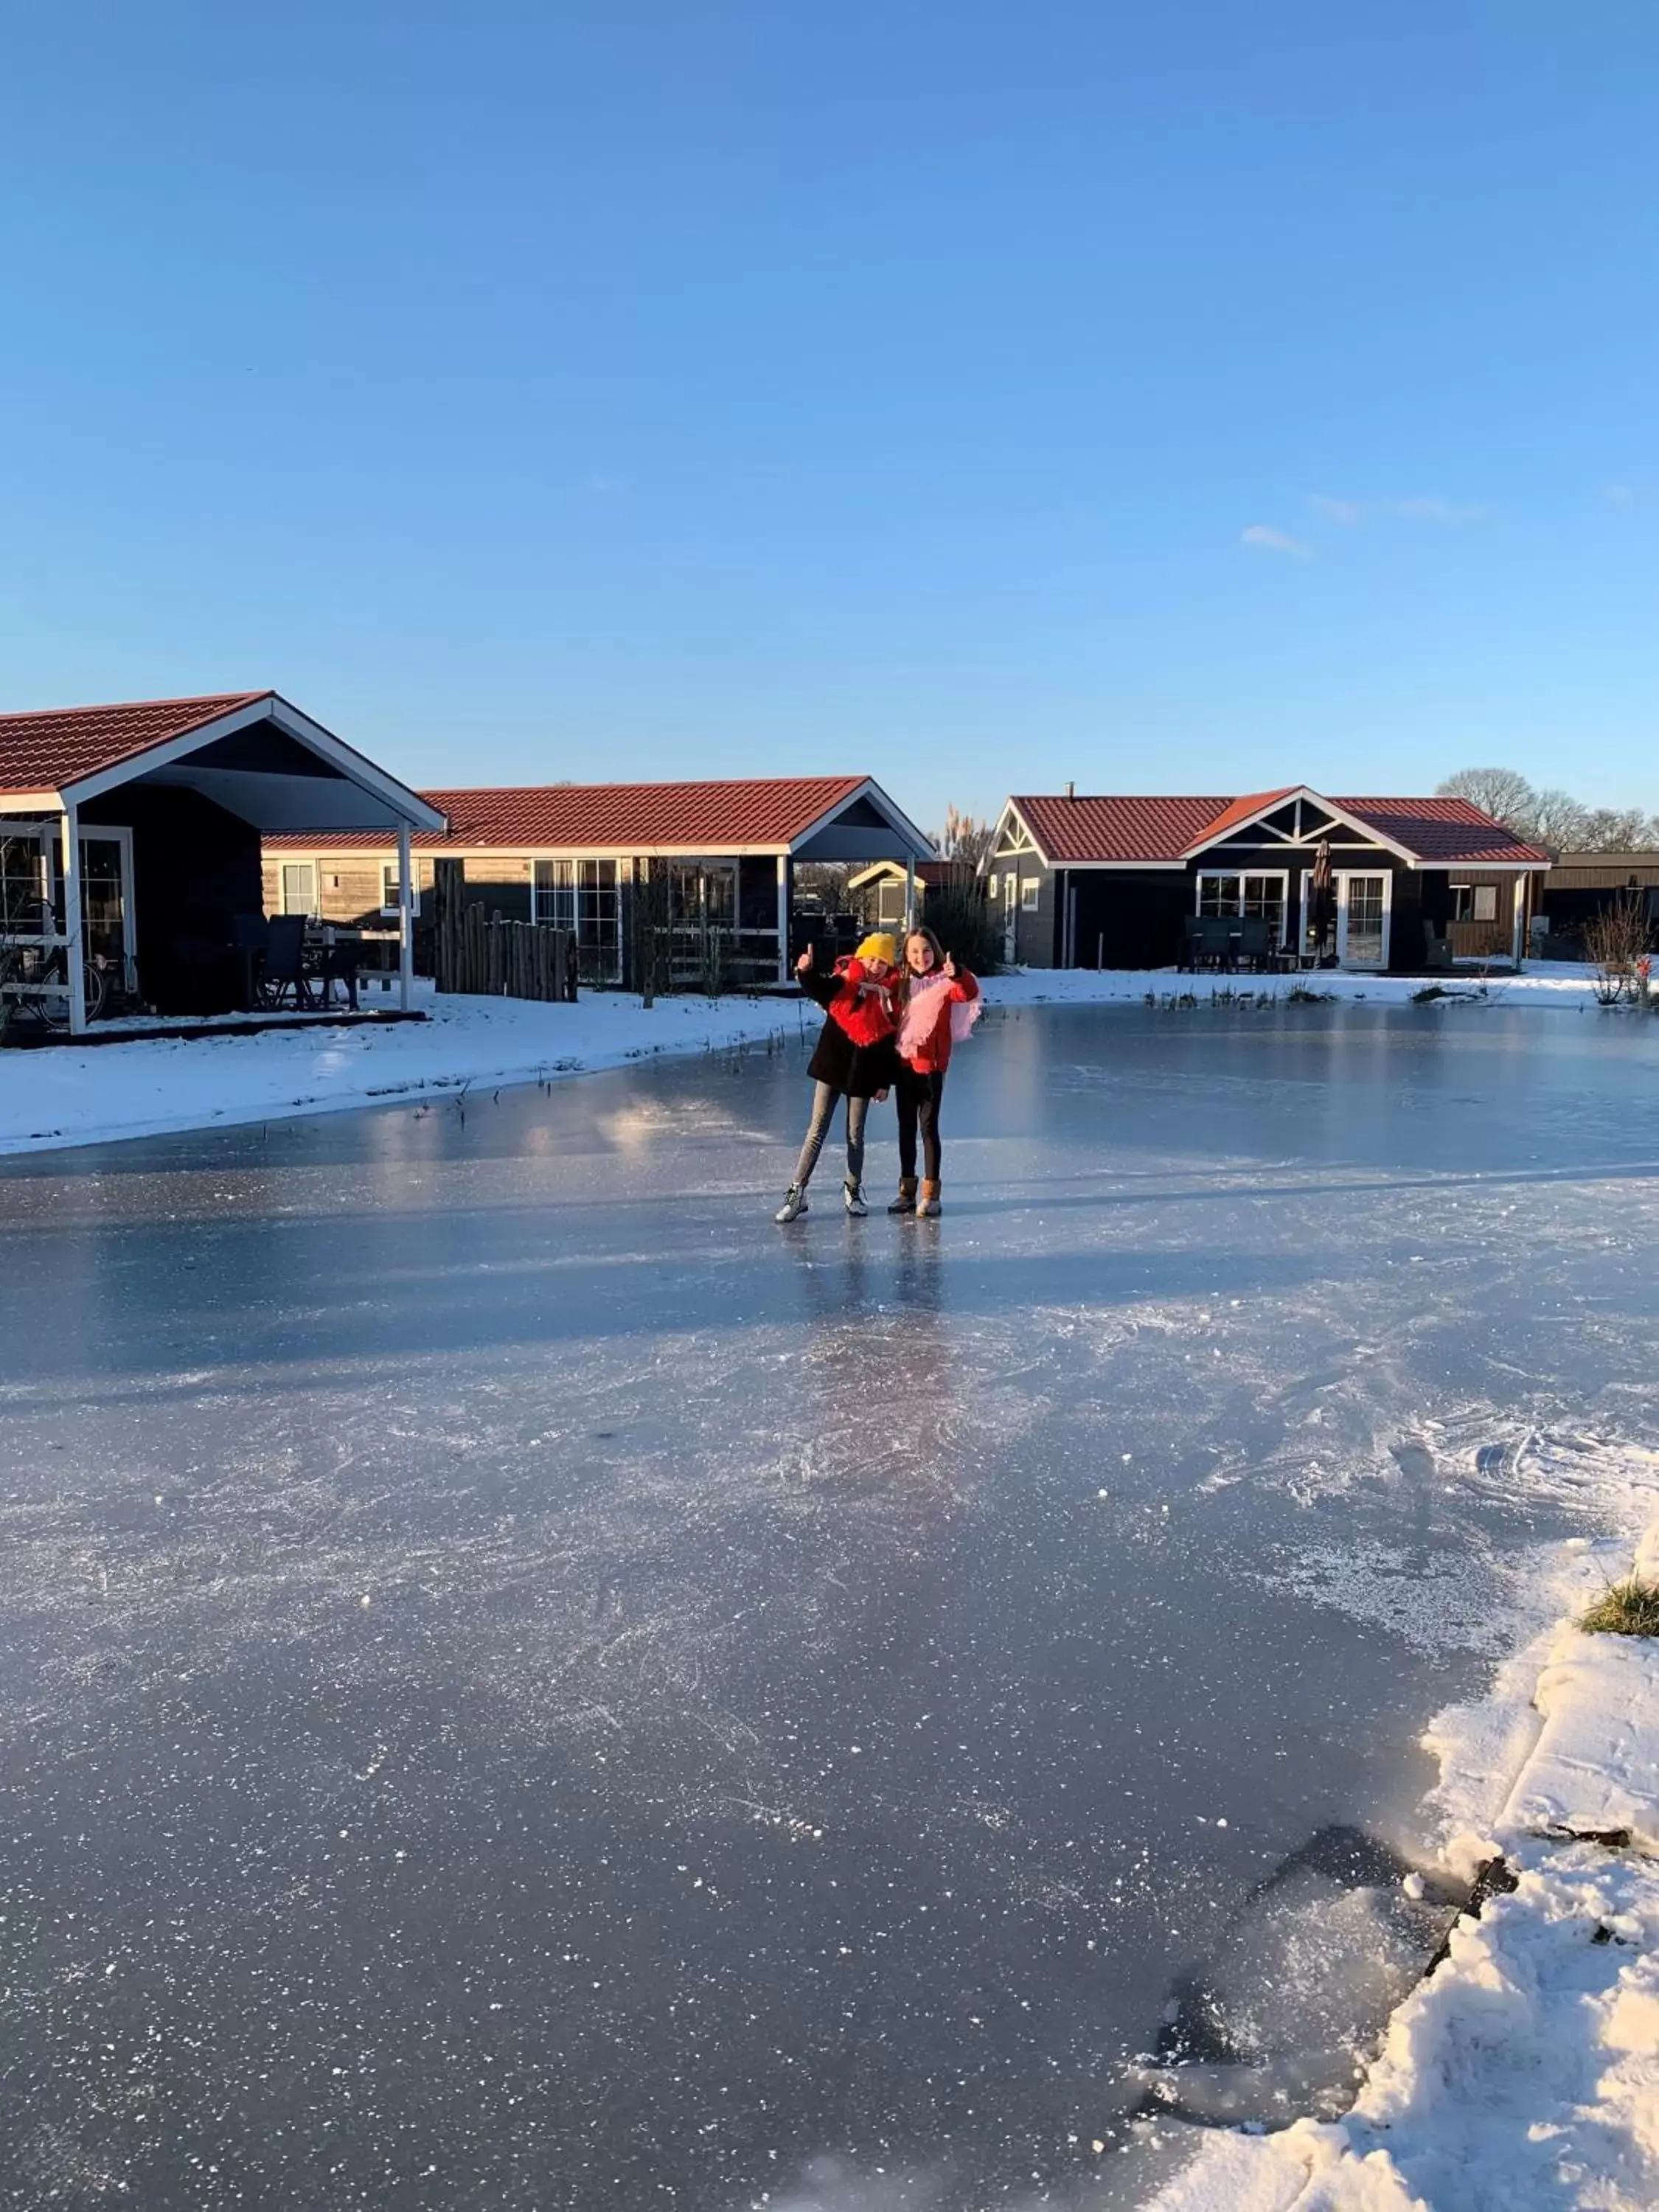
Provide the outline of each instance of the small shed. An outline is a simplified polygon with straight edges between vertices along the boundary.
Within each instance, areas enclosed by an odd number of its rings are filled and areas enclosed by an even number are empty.
[[[902,928],[915,909],[926,916],[927,898],[935,892],[981,896],[981,881],[972,862],[940,858],[915,863],[913,881],[903,863],[895,860],[882,861],[852,874],[848,882],[848,895],[857,902],[866,927],[897,930]]]
[[[407,886],[410,835],[444,830],[442,811],[270,690],[0,715],[0,941],[63,955],[55,985],[8,986],[68,994],[70,1032],[85,1030],[88,965],[94,960],[129,998],[161,1013],[200,1014],[234,1003],[236,921],[262,913],[260,839],[270,832],[372,830],[385,834],[403,858],[401,884]],[[407,1008],[412,969],[410,900],[400,893],[403,1004]]]

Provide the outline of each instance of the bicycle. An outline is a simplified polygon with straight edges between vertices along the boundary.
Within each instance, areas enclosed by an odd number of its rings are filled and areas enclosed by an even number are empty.
[[[51,1032],[67,1031],[71,1016],[68,946],[46,941],[57,936],[57,917],[49,902],[39,902],[40,944],[15,933],[0,943],[0,999],[10,1000],[9,1019],[32,1021]],[[109,980],[101,963],[94,958],[83,961],[85,1014],[88,1022],[102,1014],[109,993]]]

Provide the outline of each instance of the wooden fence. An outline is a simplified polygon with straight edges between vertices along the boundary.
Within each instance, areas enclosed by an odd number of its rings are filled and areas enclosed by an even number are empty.
[[[574,940],[570,932],[549,926],[507,920],[477,903],[461,907],[454,901],[440,901],[434,919],[434,963],[438,991],[550,1001],[573,1000],[577,994]]]

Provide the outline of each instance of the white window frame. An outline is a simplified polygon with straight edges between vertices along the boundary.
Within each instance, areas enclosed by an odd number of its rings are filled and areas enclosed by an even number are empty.
[[[1496,884],[1454,883],[1449,886],[1455,905],[1460,892],[1468,894],[1469,911],[1466,915],[1453,915],[1452,920],[1472,924],[1498,924],[1498,888]],[[1483,904],[1487,910],[1482,911]]]
[[[994,902],[999,897],[999,872],[992,872],[988,878],[987,895],[989,901]]]
[[[1021,880],[1020,911],[1029,914],[1040,912],[1041,905],[1042,878],[1025,878]]]
[[[1194,915],[1203,914],[1204,887],[1206,882],[1236,881],[1239,886],[1237,906],[1232,910],[1241,920],[1244,919],[1245,896],[1244,884],[1247,878],[1277,882],[1279,888],[1279,915],[1278,944],[1281,948],[1288,942],[1290,871],[1237,866],[1200,868],[1194,877]]]
[[[380,913],[383,917],[397,918],[401,912],[398,885],[398,861],[394,860],[380,863],[381,890]],[[411,860],[410,915],[418,919],[421,908],[417,865]]]
[[[320,918],[320,870],[316,859],[283,859],[278,861],[277,885],[279,910],[283,915],[290,915],[296,911],[289,902],[288,874],[290,870],[308,872],[310,882],[309,903],[301,911],[307,921],[315,921]]]
[[[1392,906],[1395,871],[1375,866],[1332,870],[1332,889],[1334,903],[1335,945],[1339,963],[1346,972],[1382,974],[1389,969],[1392,945]],[[1348,912],[1351,879],[1357,877],[1382,878],[1382,957],[1376,968],[1348,969],[1347,953]],[[1302,911],[1306,915],[1311,893],[1312,871],[1305,868],[1302,874]]]

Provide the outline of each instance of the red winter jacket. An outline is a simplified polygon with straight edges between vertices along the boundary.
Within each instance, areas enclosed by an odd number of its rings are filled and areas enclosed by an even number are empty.
[[[981,989],[973,974],[961,969],[955,977],[933,985],[928,995],[938,998],[938,1018],[918,1048],[902,1055],[905,1065],[918,1075],[943,1074],[949,1066],[952,1044],[951,1008],[954,1005],[978,1000]]]

